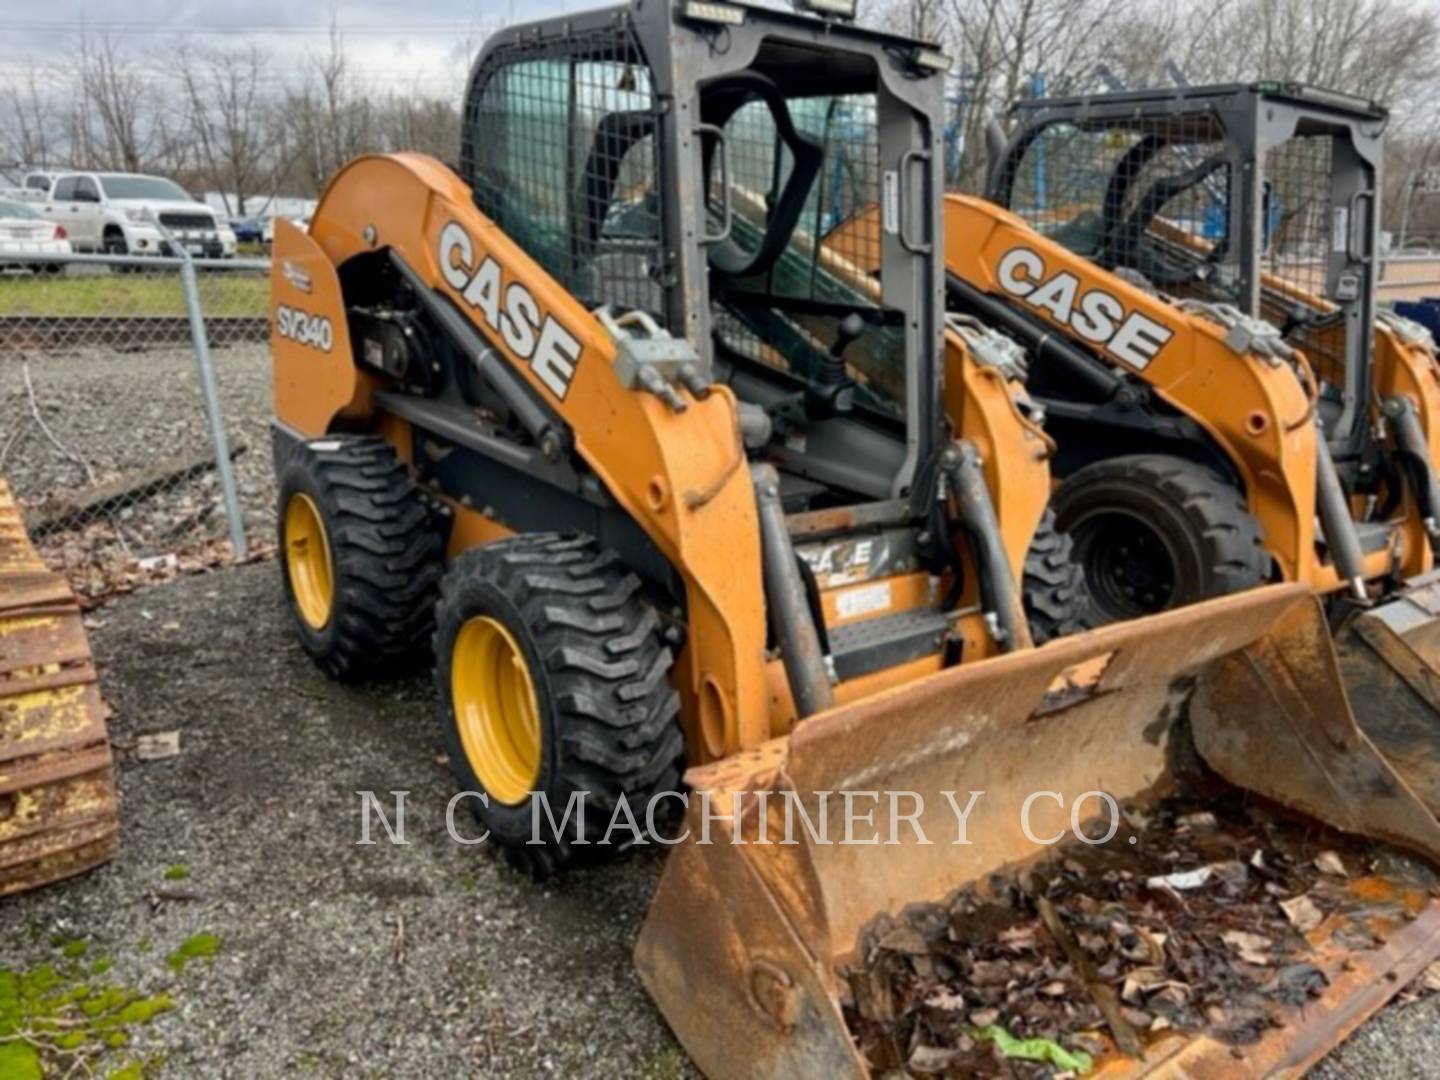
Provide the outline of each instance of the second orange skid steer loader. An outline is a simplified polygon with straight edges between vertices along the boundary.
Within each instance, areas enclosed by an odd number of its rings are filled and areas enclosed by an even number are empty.
[[[508,29],[487,43],[469,79],[458,172],[417,154],[364,157],[342,169],[324,192],[308,232],[277,226],[272,299],[282,564],[299,638],[327,672],[358,679],[433,652],[440,723],[458,783],[485,796],[478,812],[493,841],[530,870],[559,870],[618,851],[603,842],[624,806],[638,818],[685,783],[690,807],[635,952],[642,979],[696,1064],[711,1076],[867,1076],[869,1067],[847,1031],[838,968],[870,921],[1040,857],[1086,792],[1143,805],[1176,787],[1175,763],[1191,746],[1227,780],[1335,826],[1440,859],[1440,823],[1354,722],[1321,611],[1307,588],[1281,585],[1089,633],[1072,634],[1076,573],[1047,519],[1049,442],[1018,382],[1018,350],[973,319],[945,326],[938,157],[944,60],[929,44],[832,21],[731,3],[634,4]],[[1309,1062],[1387,999],[1416,964],[1440,955],[1440,913],[1424,909],[1358,970],[1337,948],[1318,960],[1333,985],[1264,1044]],[[912,800],[871,802],[879,845],[827,843],[807,829],[787,843],[756,842],[786,804],[832,835],[843,831],[843,792],[911,794]],[[818,243],[838,221],[882,205],[876,273],[856,273],[865,253]],[[912,824],[939,838],[954,830],[946,793],[982,792],[965,845],[918,843]],[[584,823],[531,840],[542,803],[559,818],[578,797]],[[1062,797],[1037,807],[1027,831],[1020,809],[1036,789]]]
[[[1348,691],[1366,730],[1433,810],[1440,810],[1440,790],[1431,764],[1440,717],[1440,578],[1434,560],[1440,533],[1440,370],[1423,339],[1400,320],[1376,320],[1377,175],[1385,112],[1370,103],[1312,88],[1269,83],[1148,90],[1027,102],[1015,107],[1020,126],[1007,144],[992,140],[991,201],[956,195],[945,198],[946,262],[951,309],[989,320],[1030,351],[1027,385],[1057,442],[1055,514],[1085,572],[1094,623],[1137,617],[1276,580],[1304,582],[1325,598]],[[865,229],[857,221],[832,234],[833,245]]]

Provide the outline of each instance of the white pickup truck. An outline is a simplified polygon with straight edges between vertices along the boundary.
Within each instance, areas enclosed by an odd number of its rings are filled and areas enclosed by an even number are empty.
[[[204,204],[192,199],[177,183],[160,177],[121,173],[59,173],[55,178],[46,202],[38,208],[44,216],[64,227],[74,250],[136,255],[174,255],[156,224],[164,226],[192,256],[228,259],[236,254],[236,238],[223,217]]]

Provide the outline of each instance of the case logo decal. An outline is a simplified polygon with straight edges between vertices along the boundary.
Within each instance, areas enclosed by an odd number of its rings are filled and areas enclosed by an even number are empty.
[[[501,267],[491,255],[474,267],[474,244],[468,232],[457,222],[451,221],[441,230],[438,249],[439,266],[446,282],[460,294],[465,303],[479,312],[493,333],[498,333],[510,351],[529,363],[537,378],[561,401],[565,399],[574,377],[581,350],[579,339],[548,313],[542,320],[539,305],[525,285],[517,281],[504,285]]]
[[[997,266],[999,283],[1004,290],[1059,323],[1069,325],[1080,338],[1103,348],[1117,359],[1137,370],[1145,369],[1174,335],[1173,331],[1138,311],[1128,312],[1119,298],[1097,287],[1080,293],[1080,281],[1075,275],[1063,270],[1047,277],[1044,259],[1036,252],[1024,246],[1007,251]]]

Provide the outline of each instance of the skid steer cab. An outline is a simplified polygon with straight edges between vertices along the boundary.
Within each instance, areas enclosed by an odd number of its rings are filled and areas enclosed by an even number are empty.
[[[508,29],[488,42],[469,77],[458,168],[413,153],[358,158],[329,182],[307,233],[279,224],[272,282],[281,566],[300,641],[338,679],[369,678],[431,657],[446,753],[492,839],[514,863],[540,874],[614,855],[669,796],[690,789],[685,828],[636,951],[643,979],[692,1056],[711,1075],[866,1074],[845,1026],[835,965],[870,920],[1042,853],[1009,824],[1034,789],[1145,799],[1168,788],[1174,751],[1191,736],[1219,772],[1342,827],[1440,852],[1440,827],[1354,728],[1319,611],[1305,589],[1279,588],[1090,634],[1077,630],[1078,572],[1047,511],[1052,444],[1023,386],[1024,352],[980,318],[946,318],[939,229],[944,57],[928,44],[835,21],[725,3],[635,4]],[[978,847],[753,845],[758,813],[746,793],[780,792],[824,820],[824,790],[903,788],[942,813],[945,791],[989,789],[995,809]],[[1332,780],[1341,746],[1364,796],[1338,807]],[[1253,775],[1252,762],[1278,755],[1316,763],[1293,777]],[[1307,658],[1307,695],[1296,695],[1275,667],[1284,653]]]

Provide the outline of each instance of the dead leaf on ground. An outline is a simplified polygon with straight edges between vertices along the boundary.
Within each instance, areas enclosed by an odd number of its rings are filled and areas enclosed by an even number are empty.
[[[1428,966],[1417,981],[1418,987],[1428,993],[1440,993],[1440,960]]]
[[[1147,879],[1146,885],[1152,889],[1170,889],[1182,891],[1200,888],[1215,881],[1238,886],[1246,881],[1248,874],[1245,864],[1234,859],[1210,864],[1188,871],[1181,871],[1161,876],[1153,876]]]
[[[1320,925],[1324,919],[1324,914],[1308,896],[1303,894],[1287,900],[1280,901],[1279,905],[1292,925],[1301,933],[1307,933]]]
[[[907,1064],[910,1071],[922,1074],[938,1073],[947,1068],[958,1055],[959,1050],[919,1045],[911,1053]]]
[[[1242,961],[1259,966],[1267,966],[1272,962],[1270,954],[1271,940],[1265,936],[1245,931],[1232,930],[1224,932],[1221,936],[1223,941],[1236,951]]]
[[[1156,966],[1134,968],[1126,976],[1121,995],[1122,999],[1130,1004],[1138,1005],[1143,1003],[1145,991],[1165,981],[1164,969]]]
[[[1348,872],[1343,862],[1338,854],[1332,851],[1323,851],[1314,860],[1315,867],[1323,873],[1339,877],[1349,877]]]
[[[1014,926],[1003,929],[997,934],[997,940],[1006,949],[1017,952],[1026,951],[1033,951],[1036,947],[1036,927],[1034,923]]]
[[[941,990],[926,998],[924,1004],[929,1007],[949,1011],[960,1011],[967,1007],[967,1003],[962,994]]]
[[[177,756],[180,752],[180,734],[178,730],[139,735],[136,741],[135,748],[136,757],[141,761],[157,761]]]
[[[902,925],[891,929],[880,938],[877,944],[882,949],[914,956],[922,956],[928,953],[928,947],[924,938],[920,933],[911,927]]]

